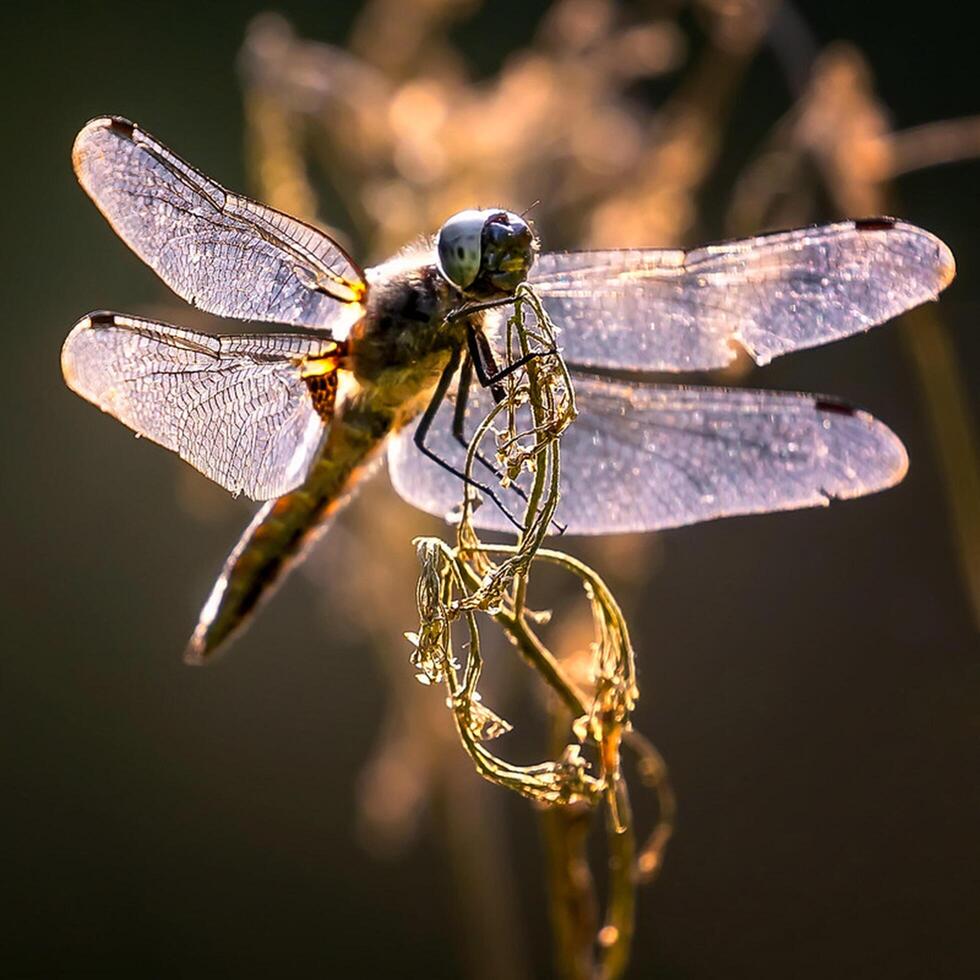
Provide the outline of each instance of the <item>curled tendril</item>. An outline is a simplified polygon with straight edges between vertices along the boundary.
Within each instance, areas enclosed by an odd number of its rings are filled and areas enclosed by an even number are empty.
[[[420,568],[417,597],[420,625],[417,633],[405,634],[415,647],[411,660],[422,683],[447,685],[447,700],[464,747],[484,778],[546,804],[607,801],[615,832],[624,832],[627,818],[620,758],[624,736],[631,731],[630,716],[638,697],[632,644],[624,617],[609,589],[595,571],[574,557],[542,546],[559,504],[561,435],[577,416],[572,380],[556,343],[554,327],[531,287],[521,286],[501,340],[509,360],[536,355],[505,381],[505,396],[480,423],[468,447],[465,468],[469,474],[483,439],[492,438],[506,485],[528,472],[531,479],[521,532],[514,546],[485,545],[471,522],[476,496],[466,488],[459,506],[455,548],[436,537],[415,540]],[[572,711],[569,741],[559,758],[529,766],[515,766],[490,751],[485,744],[513,727],[483,704],[477,688],[483,665],[477,619],[479,613],[491,617]],[[591,645],[591,694],[587,697],[568,680],[557,661],[535,635],[531,626],[546,623],[550,613],[527,610],[525,600],[531,568],[537,560],[556,565],[579,579],[592,612],[595,639]],[[459,622],[467,631],[466,658],[461,664],[454,655],[452,628]]]
[[[638,699],[633,647],[623,613],[608,587],[593,569],[570,555],[543,547],[544,538],[555,521],[560,497],[560,437],[577,416],[572,380],[556,344],[555,330],[532,288],[520,287],[502,340],[509,363],[525,357],[525,367],[505,380],[505,397],[483,418],[468,447],[465,468],[470,475],[480,445],[491,438],[505,487],[528,473],[530,482],[521,529],[515,546],[482,543],[471,520],[478,496],[467,486],[457,510],[455,546],[433,537],[415,539],[420,570],[417,588],[419,632],[405,634],[415,647],[411,659],[421,683],[447,685],[447,702],[462,744],[481,777],[548,807],[596,806],[605,801],[610,883],[606,921],[595,942],[610,958],[622,957],[632,932],[636,883],[657,873],[673,826],[673,800],[663,763],[653,746],[632,730],[630,717]],[[486,745],[512,729],[512,725],[483,703],[478,689],[483,663],[477,617],[491,617],[531,667],[537,671],[568,711],[568,734],[556,758],[525,766],[514,765]],[[589,651],[588,693],[579,689],[533,630],[549,621],[550,613],[528,610],[526,598],[531,569],[537,561],[555,565],[578,579],[591,610],[594,635]],[[660,820],[646,844],[637,853],[627,785],[620,760],[625,745],[638,754],[640,778],[658,793]],[[453,627],[457,625],[466,633],[462,663],[454,654]]]

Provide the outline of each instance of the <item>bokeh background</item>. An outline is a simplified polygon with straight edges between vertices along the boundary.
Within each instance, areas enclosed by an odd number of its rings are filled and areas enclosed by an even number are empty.
[[[364,493],[226,658],[206,670],[184,668],[179,656],[204,597],[250,510],[69,394],[59,376],[58,349],[72,322],[92,307],[149,313],[200,326],[111,233],[74,181],[68,158],[73,135],[88,117],[113,111],[136,119],[212,176],[335,226],[369,262],[472,202],[532,203],[546,245],[685,244],[769,227],[887,209],[942,235],[957,256],[960,276],[937,307],[861,337],[752,370],[741,364],[725,381],[843,395],[888,422],[907,442],[912,470],[897,490],[824,510],[730,520],[658,535],[570,545],[609,578],[631,621],[640,664],[639,724],[666,756],[679,800],[678,829],[659,880],[641,893],[632,975],[639,977],[962,977],[980,970],[978,526],[975,443],[980,261],[980,123],[974,35],[949,12],[924,4],[657,2],[290,3],[256,23],[261,3],[30,4],[2,16],[4,331],[0,727],[3,912],[0,976],[404,975],[532,977],[552,974],[538,816],[528,805],[477,779],[454,739],[438,693],[415,685],[401,631],[415,628],[412,536],[438,526],[396,501],[383,475]],[[546,742],[530,674],[499,646],[490,668],[497,707],[520,726],[507,752],[532,762]],[[575,647],[577,620],[568,612],[555,645]]]

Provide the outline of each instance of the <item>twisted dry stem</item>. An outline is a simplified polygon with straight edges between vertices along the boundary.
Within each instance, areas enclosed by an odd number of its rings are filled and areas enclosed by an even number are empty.
[[[493,432],[496,438],[496,454],[506,485],[526,472],[531,476],[522,528],[515,546],[483,544],[472,525],[475,491],[465,486],[454,547],[435,537],[415,540],[421,569],[417,589],[420,631],[406,635],[415,647],[411,659],[423,684],[444,684],[461,743],[481,776],[545,806],[553,917],[564,972],[570,976],[617,977],[626,969],[632,939],[637,883],[655,876],[673,827],[674,804],[663,761],[649,742],[633,731],[630,718],[638,697],[633,649],[624,615],[607,586],[592,568],[561,551],[543,548],[543,541],[555,519],[560,497],[560,441],[576,412],[571,378],[555,344],[554,329],[530,287],[521,287],[503,340],[509,360],[535,353],[521,372],[507,379],[505,396],[478,426],[467,452],[466,471],[470,473],[480,444]],[[557,738],[555,758],[531,765],[517,766],[491,751],[487,743],[512,729],[511,724],[482,703],[478,687],[483,665],[478,616],[490,616],[553,694],[552,726]],[[530,572],[536,561],[552,564],[577,577],[590,605],[594,630],[587,692],[577,685],[531,626],[548,618],[526,608]],[[624,745],[637,756],[640,779],[658,794],[659,821],[647,842],[637,850],[627,783],[622,771],[621,755]],[[587,829],[600,806],[605,814],[608,890],[604,923],[596,930],[596,894],[586,850]],[[452,629],[458,622],[466,634],[464,663],[455,658]]]

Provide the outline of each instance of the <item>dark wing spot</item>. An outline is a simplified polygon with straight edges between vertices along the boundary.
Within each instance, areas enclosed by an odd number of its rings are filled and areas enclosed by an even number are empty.
[[[888,217],[881,216],[862,219],[859,219],[854,222],[856,230],[861,231],[883,231],[892,229],[896,223],[896,219]]]
[[[110,117],[107,129],[126,139],[132,140],[134,136],[135,125],[122,117]]]
[[[116,322],[116,315],[107,311],[96,311],[88,314],[88,318],[92,326],[114,326]]]
[[[843,402],[824,398],[822,398],[815,401],[815,407],[818,411],[843,415],[846,416],[853,416],[856,410],[851,406]]]

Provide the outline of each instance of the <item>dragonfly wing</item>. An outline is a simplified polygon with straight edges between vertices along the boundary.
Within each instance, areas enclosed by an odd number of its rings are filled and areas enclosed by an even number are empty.
[[[692,371],[723,367],[733,359],[739,344],[761,365],[789,351],[812,347],[866,330],[928,300],[935,299],[956,274],[949,247],[928,232],[895,219],[877,218],[778,233],[689,250],[638,249],[541,254],[529,278],[558,327],[558,338],[567,361],[584,366],[641,371]]]
[[[831,498],[850,498],[880,490],[899,482],[908,467],[902,443],[889,429],[866,414],[833,401],[805,394],[642,384],[582,376],[574,379],[579,416],[561,438],[561,500],[556,517],[574,535],[645,531],[679,526],[726,516],[775,511],[827,504]],[[412,428],[397,435],[389,448],[390,473],[397,491],[412,504],[441,517],[460,503],[461,483],[424,458],[411,443]],[[443,457],[461,466],[463,451],[450,435],[451,407],[444,406],[431,430],[431,447]],[[509,522],[491,503],[477,509],[475,523],[483,529],[510,530]],[[479,391],[475,404],[468,405],[468,434],[490,406],[485,392]],[[522,513],[522,503],[513,492],[505,498],[515,513]]]
[[[206,311],[222,316],[325,329],[341,340],[362,313],[360,302],[367,290],[363,273],[343,249],[322,232],[285,214],[229,192],[189,165],[136,125],[120,118],[104,117],[89,122],[76,137],[72,160],[78,179],[120,237],[182,298]]]
[[[242,492],[254,500],[265,500],[285,494],[303,482],[321,444],[333,408],[337,344],[306,335],[272,334],[216,337],[160,323],[112,313],[93,313],[79,321],[68,337],[62,350],[62,368],[67,384],[76,392],[142,435],[174,451],[200,471],[235,494]]]

